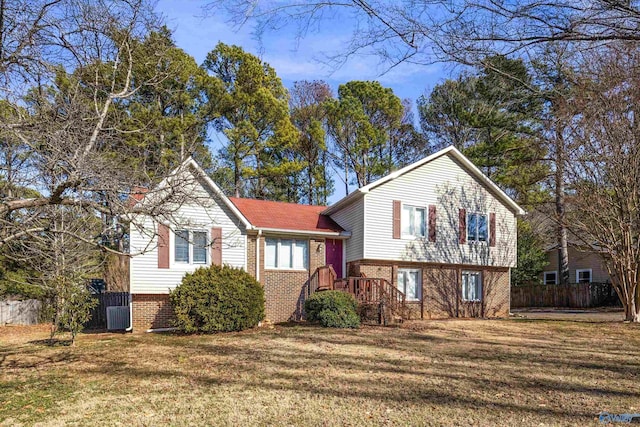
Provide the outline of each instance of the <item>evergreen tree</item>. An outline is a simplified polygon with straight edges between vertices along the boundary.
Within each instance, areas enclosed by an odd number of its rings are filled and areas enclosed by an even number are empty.
[[[214,50],[209,53],[202,67],[221,82],[223,91],[210,98],[210,111],[219,112],[213,121],[215,129],[224,133],[229,143],[221,150],[220,157],[223,162],[233,173],[234,192],[236,197],[245,196],[263,199],[282,200],[290,199],[287,177],[297,174],[302,168],[299,162],[292,159],[287,150],[295,150],[298,143],[298,133],[290,120],[288,104],[288,93],[272,67],[237,46],[229,46],[220,42]]]
[[[328,84],[323,81],[300,81],[294,83],[291,93],[291,114],[292,122],[299,132],[300,138],[297,151],[292,154],[302,162],[303,168],[300,174],[295,177],[292,186],[298,189],[298,200],[303,203],[323,205],[327,203],[327,199],[333,193],[333,180],[330,175],[325,126],[326,120],[326,111],[323,104],[332,98],[332,92]]]
[[[333,155],[335,163],[344,173],[343,177],[347,194],[349,185],[353,180],[359,188],[391,171],[395,166],[393,155],[392,134],[401,127],[404,110],[401,101],[390,88],[385,88],[377,81],[352,81],[339,86],[338,99],[330,100],[326,103],[328,118],[328,130],[334,144]]]
[[[522,60],[509,59],[503,56],[485,58],[483,65],[475,74],[462,74],[457,80],[450,80],[436,87],[430,95],[420,97],[418,101],[420,121],[423,130],[432,142],[432,149],[439,149],[453,144],[472,160],[482,171],[522,204],[531,205],[538,203],[545,198],[541,183],[549,173],[548,166],[542,161],[546,155],[542,134],[542,124],[543,100],[527,68]]]

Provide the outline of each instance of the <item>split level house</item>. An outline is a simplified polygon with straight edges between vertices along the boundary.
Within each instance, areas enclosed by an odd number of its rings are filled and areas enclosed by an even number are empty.
[[[142,253],[131,258],[130,286],[134,330],[169,327],[172,314],[168,293],[179,284],[185,273],[210,264],[224,264],[243,269],[256,278],[264,287],[266,320],[277,322],[304,319],[303,302],[318,286],[318,275],[330,266],[329,285],[364,296],[364,288],[370,296],[383,291],[404,302],[404,318],[473,317],[508,317],[510,305],[510,270],[516,266],[516,217],[525,212],[455,148],[449,147],[360,188],[329,207],[227,197],[193,160],[188,161],[188,172],[194,176],[193,201],[177,208],[179,220],[169,223],[157,222],[150,218],[130,230],[131,253]]]

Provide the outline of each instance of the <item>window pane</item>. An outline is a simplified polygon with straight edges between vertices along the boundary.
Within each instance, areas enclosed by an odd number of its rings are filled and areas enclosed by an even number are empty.
[[[591,271],[587,270],[583,271],[579,271],[578,274],[578,282],[581,283],[587,283],[591,282]]]
[[[398,277],[397,284],[398,290],[406,295],[405,282],[405,272],[401,271],[398,272]]]
[[[417,236],[426,237],[426,227],[425,208],[415,208],[415,228]]]
[[[188,235],[189,235],[187,230],[179,230],[175,232],[175,262],[189,262],[189,248]]]
[[[477,239],[477,215],[475,214],[469,214],[468,216],[467,231],[467,239],[471,241],[476,241]]]
[[[294,264],[293,268],[298,269],[306,269],[307,263],[307,250],[308,246],[306,241],[302,240],[296,240],[295,243],[293,258],[294,258]]]
[[[207,261],[207,232],[193,232],[193,263],[205,264]]]
[[[462,299],[465,301],[479,301],[482,299],[481,290],[482,292],[481,278],[481,274],[477,272],[462,272]]]
[[[281,240],[278,250],[278,268],[292,268],[293,265],[292,260],[292,248],[293,240]]]
[[[402,226],[402,235],[413,235],[413,208],[410,206],[404,206],[402,212],[401,222]]]
[[[550,272],[552,273],[545,273],[545,278],[544,283],[547,284],[556,284],[556,273],[554,272]]]
[[[487,241],[488,231],[487,220],[487,216],[485,215],[478,215],[478,240],[483,241]]]
[[[462,299],[466,301],[467,300],[469,299],[469,294],[468,287],[469,289],[468,282],[468,275],[467,273],[463,273],[462,278]]]
[[[265,263],[267,268],[276,268],[277,264],[277,239],[266,239],[265,254]]]
[[[407,299],[411,300],[415,300],[419,299],[419,286],[420,282],[419,277],[419,272],[413,271],[408,273]]]
[[[469,300],[473,301],[478,299],[477,298],[477,276],[474,274],[469,274]]]
[[[418,271],[399,269],[397,279],[397,284],[398,290],[402,292],[405,296],[407,300],[411,300],[415,301],[420,299],[420,289],[421,285],[420,276],[420,272]]]

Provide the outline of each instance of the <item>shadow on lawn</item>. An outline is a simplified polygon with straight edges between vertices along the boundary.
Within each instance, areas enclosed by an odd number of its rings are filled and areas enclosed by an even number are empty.
[[[291,392],[305,398],[365,399],[396,406],[411,405],[439,405],[453,410],[476,411],[492,410],[526,416],[563,418],[568,424],[591,421],[598,411],[596,404],[640,399],[640,393],[624,385],[640,375],[640,352],[633,350],[637,344],[624,342],[616,355],[612,344],[599,350],[592,345],[565,342],[571,334],[550,335],[549,330],[536,324],[526,331],[496,321],[480,328],[480,337],[465,325],[433,326],[432,330],[415,331],[403,329],[365,328],[354,331],[339,331],[300,325],[251,332],[207,336],[155,335],[129,336],[117,349],[100,347],[93,341],[85,344],[94,346],[65,352],[60,348],[51,350],[51,354],[41,357],[15,358],[30,346],[17,350],[0,348],[0,368],[5,368],[3,356],[11,355],[12,369],[42,368],[48,364],[60,364],[66,372],[91,381],[108,376],[108,384],[102,385],[104,394],[126,382],[133,393],[149,389],[148,381],[165,382],[188,393],[197,388],[220,389],[225,386],[258,392]],[[549,399],[549,406],[540,405],[540,398]],[[588,338],[588,331],[581,331],[580,339]]]
[[[120,377],[124,380],[166,380],[183,387],[202,387],[239,386],[243,389],[283,391],[336,398],[353,398],[400,404],[409,402],[421,405],[442,405],[467,410],[476,410],[488,406],[503,411],[526,413],[538,416],[593,418],[596,410],[591,411],[585,405],[566,407],[541,407],[535,398],[551,392],[574,396],[578,400],[587,395],[603,401],[614,401],[620,397],[640,399],[640,393],[613,388],[611,381],[601,387],[567,381],[562,371],[580,370],[607,371],[613,376],[622,378],[629,373],[617,365],[615,360],[608,360],[606,353],[597,358],[565,360],[532,345],[508,345],[503,342],[468,339],[466,350],[455,347],[461,340],[398,330],[398,335],[380,334],[365,331],[341,332],[301,328],[301,331],[275,332],[265,335],[238,334],[208,337],[175,337],[162,341],[164,345],[180,348],[185,362],[170,361],[154,367],[140,367],[133,361],[113,360],[109,353],[98,366],[92,366],[82,371],[88,375],[98,374]],[[529,365],[533,361],[537,364],[544,375],[530,374]],[[147,342],[156,338],[143,337]]]

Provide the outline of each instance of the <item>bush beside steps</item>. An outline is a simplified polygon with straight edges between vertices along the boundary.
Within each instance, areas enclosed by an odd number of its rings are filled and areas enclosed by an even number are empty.
[[[360,318],[357,312],[357,301],[353,295],[339,291],[323,291],[312,294],[305,302],[305,311],[308,322],[319,322],[323,327],[344,328],[358,328],[360,325]]]

